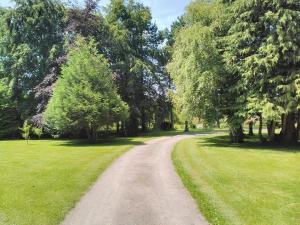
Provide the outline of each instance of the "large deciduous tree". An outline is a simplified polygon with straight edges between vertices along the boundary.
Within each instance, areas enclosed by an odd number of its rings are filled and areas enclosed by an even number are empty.
[[[218,114],[218,95],[216,91],[218,75],[220,72],[220,56],[217,51],[216,44],[213,38],[213,34],[210,28],[196,24],[181,31],[176,38],[172,60],[168,67],[170,73],[176,86],[177,103],[182,110],[190,119],[194,117],[201,118],[205,120],[209,123],[215,122]]]
[[[152,18],[149,8],[133,1],[116,0],[112,0],[107,9],[106,21],[109,26],[110,37],[111,43],[108,47],[108,59],[114,72],[114,77],[120,94],[123,100],[127,102],[129,106],[130,116],[126,124],[127,131],[130,136],[136,134],[141,130],[146,130],[149,123],[153,123],[153,118],[158,118],[162,117],[159,110],[161,106],[158,103],[166,99],[166,88],[169,84],[169,79],[164,70],[163,53],[160,46],[163,42],[163,37],[161,32],[159,32],[157,26],[151,22]]]
[[[211,124],[217,121],[222,117],[226,117],[230,130],[230,134],[232,142],[241,142],[243,139],[242,125],[243,120],[240,111],[243,107],[244,101],[239,97],[243,93],[240,87],[240,75],[234,70],[225,64],[223,58],[223,53],[226,46],[223,40],[227,33],[228,27],[228,19],[226,16],[226,7],[223,8],[220,4],[202,1],[194,1],[189,6],[186,13],[183,17],[183,25],[181,29],[175,33],[175,42],[172,51],[172,60],[168,67],[170,73],[176,86],[176,91],[177,101],[185,114],[189,117],[195,117],[200,118]]]

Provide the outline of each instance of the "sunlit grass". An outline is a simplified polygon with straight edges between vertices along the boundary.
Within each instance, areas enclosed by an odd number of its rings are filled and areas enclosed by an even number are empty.
[[[107,167],[111,162],[132,147],[140,144],[157,136],[176,135],[177,131],[171,132],[152,133],[145,136],[133,138],[117,138],[105,141],[101,141],[97,144],[93,145],[80,141],[38,140],[30,140],[28,146],[24,140],[10,141],[0,141],[0,225],[50,225],[59,224],[63,219],[65,215],[75,204],[97,178]]]
[[[228,137],[218,136],[211,136],[209,137],[199,137],[180,142],[173,153],[173,158],[176,168],[184,183],[196,200],[201,211],[206,217],[211,224],[264,224],[289,225],[300,224],[300,147],[296,146],[284,147],[268,145],[262,145],[254,139],[247,143],[236,145],[228,144]]]

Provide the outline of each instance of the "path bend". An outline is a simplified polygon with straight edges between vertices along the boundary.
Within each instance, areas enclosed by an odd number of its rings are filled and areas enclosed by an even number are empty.
[[[196,204],[188,192],[184,187],[174,168],[171,158],[171,154],[175,144],[179,141],[191,137],[190,135],[180,135],[176,136],[159,138],[133,148],[118,159],[101,175],[92,187],[81,199],[65,218],[63,225],[204,225],[208,224],[198,211]]]

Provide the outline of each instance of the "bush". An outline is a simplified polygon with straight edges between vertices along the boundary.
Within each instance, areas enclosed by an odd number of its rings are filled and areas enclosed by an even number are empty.
[[[40,128],[36,128],[35,126],[32,130],[35,135],[40,139],[43,133],[42,129]]]
[[[31,125],[29,124],[28,123],[27,119],[24,123],[22,128],[19,128],[20,131],[21,129],[21,134],[23,138],[27,141],[27,145],[28,143],[28,141],[30,138]]]

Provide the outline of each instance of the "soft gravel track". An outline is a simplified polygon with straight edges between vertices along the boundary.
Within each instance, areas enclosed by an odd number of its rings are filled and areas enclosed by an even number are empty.
[[[82,198],[77,204],[75,208],[69,213],[62,224],[65,225],[203,225],[207,223],[198,210],[196,204],[184,187],[173,166],[171,158],[171,153],[175,144],[179,141],[189,137],[188,135],[180,135],[178,136],[161,138],[147,142],[130,150],[117,160],[103,173],[92,187]]]

